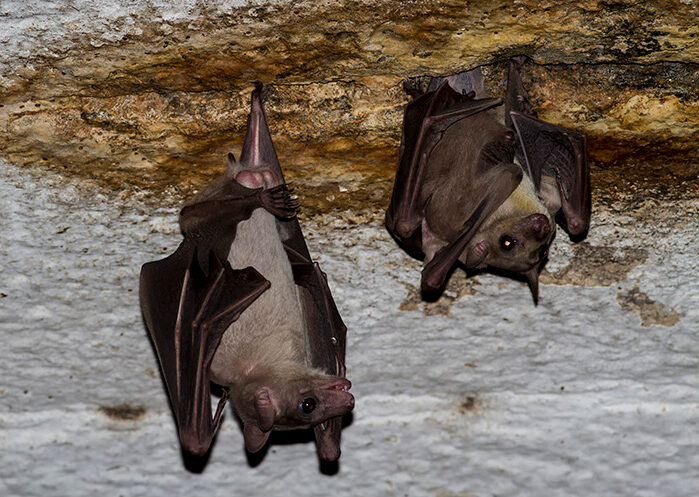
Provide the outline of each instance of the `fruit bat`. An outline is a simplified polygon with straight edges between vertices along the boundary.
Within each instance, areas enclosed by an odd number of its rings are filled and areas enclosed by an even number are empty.
[[[246,135],[239,162],[229,153],[226,173],[182,208],[179,220],[184,239],[172,256],[142,265],[140,280],[140,297],[144,320],[152,338],[176,420],[181,444],[185,451],[200,456],[209,450],[228,398],[242,423],[245,445],[251,453],[265,446],[271,431],[313,427],[320,460],[335,461],[340,455],[341,417],[353,409],[354,403],[344,365],[346,330],[332,298],[324,273],[311,259],[295,213],[297,206],[284,181],[261,103],[261,84],[252,92]],[[223,387],[223,393],[213,414],[210,393],[210,380]]]
[[[520,70],[525,58],[520,57],[510,60],[504,111],[501,98],[486,98],[480,68],[453,76],[433,80],[427,92],[409,103],[405,109],[399,162],[390,204],[386,214],[386,228],[411,255],[425,259],[420,283],[423,293],[430,295],[442,289],[453,266],[459,262],[469,269],[495,268],[525,275],[536,303],[538,299],[538,276],[555,233],[555,220],[576,240],[584,237],[589,227],[591,210],[589,169],[586,158],[586,136],[537,119],[521,81]]]

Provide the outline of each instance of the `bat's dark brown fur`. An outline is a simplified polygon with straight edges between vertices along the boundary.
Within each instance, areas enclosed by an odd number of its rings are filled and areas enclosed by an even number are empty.
[[[440,289],[454,264],[459,261],[468,268],[494,267],[526,275],[536,302],[538,295],[538,275],[554,234],[557,219],[573,237],[583,237],[589,227],[590,211],[589,169],[585,159],[585,136],[538,120],[533,112],[519,74],[523,58],[516,58],[510,64],[505,111],[503,116],[500,99],[476,98],[485,95],[480,68],[441,80],[434,80],[428,92],[410,103],[405,111],[400,160],[391,201],[386,218],[386,226],[399,242],[415,255],[426,258],[422,278],[422,290],[429,293]]]
[[[247,133],[239,163],[229,153],[229,165],[225,174],[183,207],[179,218],[185,239],[175,254],[161,261],[144,264],[141,276],[141,298],[144,317],[155,344],[184,449],[198,455],[208,451],[226,401],[229,397],[243,424],[246,447],[253,452],[263,448],[272,429],[315,428],[319,456],[324,460],[336,460],[340,454],[341,417],[353,408],[354,398],[346,391],[351,385],[344,377],[345,329],[333,301],[323,273],[310,259],[267,128],[258,88],[253,94]],[[216,413],[212,417],[209,394],[209,380],[226,387]]]

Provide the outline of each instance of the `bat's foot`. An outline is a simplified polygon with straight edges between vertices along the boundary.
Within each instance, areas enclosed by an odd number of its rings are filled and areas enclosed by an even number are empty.
[[[299,206],[298,201],[286,184],[281,184],[271,188],[267,189],[260,192],[260,198],[265,209],[274,215],[280,218],[287,219],[294,217]]]
[[[237,182],[246,187],[251,189],[264,188],[266,189],[275,187],[282,184],[281,178],[277,174],[276,172],[270,169],[257,169],[255,170],[244,170],[237,174],[236,179]]]

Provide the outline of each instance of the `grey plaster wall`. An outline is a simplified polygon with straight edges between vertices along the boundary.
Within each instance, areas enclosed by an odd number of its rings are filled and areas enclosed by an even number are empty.
[[[699,260],[695,242],[699,230],[696,137],[696,37],[695,2],[566,2],[457,5],[406,1],[399,12],[387,2],[219,2],[215,8],[193,1],[52,2],[0,0],[0,229],[0,448],[0,494],[9,496],[304,495],[488,496],[505,495],[614,495],[690,497],[699,493],[699,373]],[[247,457],[234,413],[229,410],[205,468],[185,465],[155,358],[139,313],[137,289],[140,265],[170,252],[178,245],[177,210],[184,197],[213,174],[192,168],[235,147],[248,93],[240,81],[224,86],[234,69],[250,63],[251,73],[274,83],[270,96],[275,140],[293,146],[300,136],[293,117],[306,108],[325,128],[320,138],[339,133],[330,123],[361,122],[362,135],[385,130],[350,162],[341,152],[356,142],[335,141],[320,155],[303,142],[282,160],[301,185],[302,222],[310,249],[325,270],[348,331],[347,366],[357,403],[352,422],[345,428],[339,471],[331,477],[320,472],[312,442],[302,436],[276,435],[262,457]],[[609,149],[593,162],[593,217],[589,238],[575,246],[559,233],[543,275],[539,307],[533,306],[526,284],[487,273],[470,278],[457,271],[436,303],[421,302],[418,292],[420,263],[399,250],[381,224],[395,161],[403,78],[504,60],[510,52],[523,50],[542,64],[532,72],[537,102],[552,121],[597,129]],[[604,118],[577,104],[592,83],[607,78],[618,89]],[[596,70],[546,91],[550,73],[562,80],[567,67],[546,64],[582,62]],[[183,46],[211,56],[211,65],[177,65]],[[290,41],[316,63],[303,64],[278,47]],[[551,109],[567,89],[579,87],[570,107]],[[185,151],[189,162],[171,165],[163,157]],[[321,45],[332,53],[327,59],[307,48]],[[139,160],[119,161],[137,148]],[[662,147],[681,140],[680,153]],[[206,146],[181,145],[193,136]],[[241,36],[254,27],[262,38]],[[234,37],[241,45],[222,52]],[[405,49],[417,40],[423,50]],[[132,125],[109,129],[107,122]],[[585,45],[570,42],[584,34]],[[333,9],[347,17],[324,15]],[[632,19],[653,19],[641,26]]]

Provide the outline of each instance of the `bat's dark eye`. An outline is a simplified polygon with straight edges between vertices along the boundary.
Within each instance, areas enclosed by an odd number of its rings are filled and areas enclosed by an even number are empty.
[[[306,398],[301,402],[300,407],[301,411],[305,414],[311,414],[315,409],[317,405],[316,399],[308,397],[310,398]]]
[[[503,250],[508,251],[512,250],[517,244],[517,240],[514,238],[508,235],[503,235],[500,239],[500,245]]]

